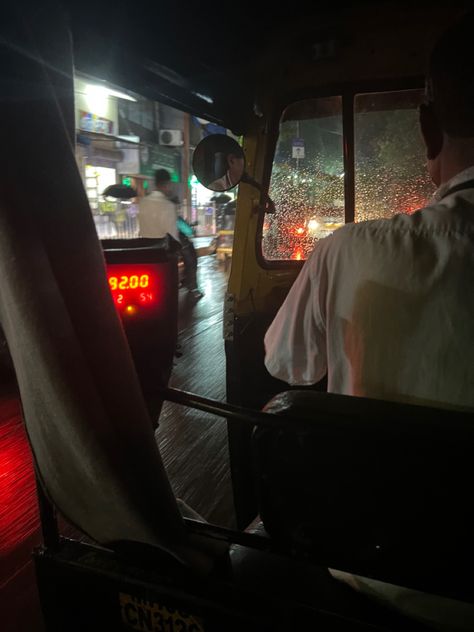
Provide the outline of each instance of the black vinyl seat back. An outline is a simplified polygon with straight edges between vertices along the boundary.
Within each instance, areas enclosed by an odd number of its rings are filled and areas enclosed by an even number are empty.
[[[474,508],[471,489],[474,478],[474,414],[305,391],[293,391],[278,395],[270,401],[264,410],[288,417],[289,430],[257,429],[253,437],[260,514],[267,532],[286,549],[330,566],[398,584],[459,596],[472,585],[469,578],[474,561]],[[307,421],[306,427],[296,431],[291,425],[292,420]]]

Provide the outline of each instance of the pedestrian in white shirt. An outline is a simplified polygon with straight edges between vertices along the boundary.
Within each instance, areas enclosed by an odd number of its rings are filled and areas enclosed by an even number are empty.
[[[169,172],[165,169],[158,169],[155,173],[155,191],[140,200],[139,209],[139,220],[140,236],[150,238],[160,238],[165,237],[167,233],[177,240],[178,239],[177,222],[177,217],[175,204],[169,198],[171,191],[171,178]]]
[[[443,36],[433,50],[426,85],[426,103],[420,107],[420,125],[427,152],[429,172],[438,189],[431,204],[413,214],[347,225],[317,244],[265,336],[266,367],[272,375],[294,385],[311,385],[328,375],[328,392],[418,403],[474,408],[474,57],[472,50],[473,14],[468,14]],[[334,575],[366,593],[442,630],[474,630],[474,606],[339,572],[331,571]]]

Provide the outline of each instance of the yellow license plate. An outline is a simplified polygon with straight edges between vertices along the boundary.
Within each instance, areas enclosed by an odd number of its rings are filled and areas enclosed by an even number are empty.
[[[183,611],[171,608],[154,602],[141,599],[128,594],[119,593],[122,620],[128,628],[145,632],[204,632],[204,627],[200,618]]]

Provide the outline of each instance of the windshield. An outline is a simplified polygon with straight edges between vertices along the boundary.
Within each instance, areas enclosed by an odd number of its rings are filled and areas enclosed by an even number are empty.
[[[306,259],[317,241],[329,235],[343,224],[351,213],[346,207],[345,188],[344,143],[342,97],[336,96],[300,101],[287,108],[282,116],[273,165],[269,192],[275,204],[276,213],[265,217],[263,228],[262,253],[267,260],[299,260]],[[423,96],[421,90],[403,90],[354,95],[354,162],[350,167],[354,174],[355,196],[354,221],[391,217],[397,213],[410,213],[426,204],[434,189],[427,172],[423,144],[419,133],[417,108]]]

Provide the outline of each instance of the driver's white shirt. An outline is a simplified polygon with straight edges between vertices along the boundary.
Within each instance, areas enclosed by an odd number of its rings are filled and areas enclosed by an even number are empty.
[[[226,191],[232,188],[237,185],[232,183],[229,172],[228,170],[221,178],[219,178],[207,185],[207,189],[208,188],[214,191]]]
[[[416,403],[431,403],[474,408],[474,188],[466,189],[450,194],[448,189],[474,178],[474,166],[458,175],[438,190],[429,206],[411,215],[398,215],[393,218],[348,224],[317,244],[304,266],[265,336],[266,367],[272,375],[292,385],[308,385],[316,383],[328,373],[328,392]]]
[[[271,374],[293,385],[311,385],[328,373],[328,392],[408,402],[474,408],[474,189],[470,188],[449,194],[449,189],[474,178],[474,166],[456,176],[438,190],[429,206],[411,215],[347,225],[319,242],[300,273],[265,337],[265,365]],[[333,575],[365,593],[442,630],[474,630],[474,606],[331,569]]]

